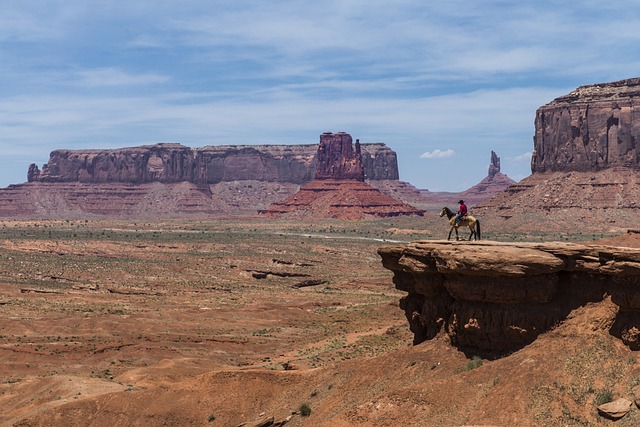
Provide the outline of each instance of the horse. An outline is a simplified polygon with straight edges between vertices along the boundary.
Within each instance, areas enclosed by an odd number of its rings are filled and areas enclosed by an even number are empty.
[[[470,241],[474,236],[476,241],[481,239],[480,223],[478,219],[474,217],[469,215],[464,215],[460,220],[460,226],[468,226],[471,232],[468,240]],[[443,207],[439,215],[441,217],[446,215],[448,219],[451,226],[447,240],[450,240],[452,232],[455,228],[456,236],[456,240],[459,240],[458,230],[458,226],[456,225],[455,218],[456,214],[447,207]]]

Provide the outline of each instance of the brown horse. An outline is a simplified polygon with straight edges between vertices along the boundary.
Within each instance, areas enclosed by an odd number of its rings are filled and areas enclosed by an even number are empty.
[[[480,221],[474,217],[469,215],[464,215],[460,220],[460,226],[468,226],[471,232],[468,240],[470,241],[474,236],[476,241],[481,239]],[[442,217],[446,215],[448,219],[451,226],[447,240],[450,240],[452,232],[455,228],[456,236],[456,240],[459,240],[458,227],[455,222],[456,213],[452,212],[448,207],[443,207],[441,211],[439,216]]]

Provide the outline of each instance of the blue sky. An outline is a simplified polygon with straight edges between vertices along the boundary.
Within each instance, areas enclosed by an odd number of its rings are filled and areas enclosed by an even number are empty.
[[[52,149],[115,148],[170,141],[193,147],[229,144],[316,144],[322,131],[345,131],[364,142],[384,142],[398,153],[401,179],[425,189],[459,191],[478,183],[486,175],[492,149],[501,157],[502,171],[518,181],[529,174],[536,108],[582,85],[640,76],[640,8],[638,2],[495,1],[351,0],[322,1],[282,0],[193,1],[189,0],[0,0],[0,187],[25,181],[29,163],[45,164]]]

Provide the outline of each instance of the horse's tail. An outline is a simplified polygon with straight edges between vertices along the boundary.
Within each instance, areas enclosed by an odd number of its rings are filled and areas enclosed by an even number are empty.
[[[476,221],[476,236],[477,240],[481,240],[481,235],[480,222],[477,218]]]

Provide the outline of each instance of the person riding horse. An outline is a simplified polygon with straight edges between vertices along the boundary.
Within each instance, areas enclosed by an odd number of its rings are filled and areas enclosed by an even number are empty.
[[[451,233],[455,230],[457,240],[459,239],[458,232],[458,226],[468,226],[470,231],[469,240],[473,238],[476,240],[481,240],[480,221],[472,215],[460,215],[460,211],[466,212],[466,207],[461,199],[460,203],[461,205],[458,215],[447,207],[443,207],[439,215],[441,217],[446,216],[449,222],[450,228],[447,240],[451,239]],[[457,218],[460,222],[456,222]]]
[[[455,218],[456,227],[460,225],[460,221],[462,217],[467,215],[467,208],[463,200],[461,200],[457,203],[459,203],[459,209]]]

